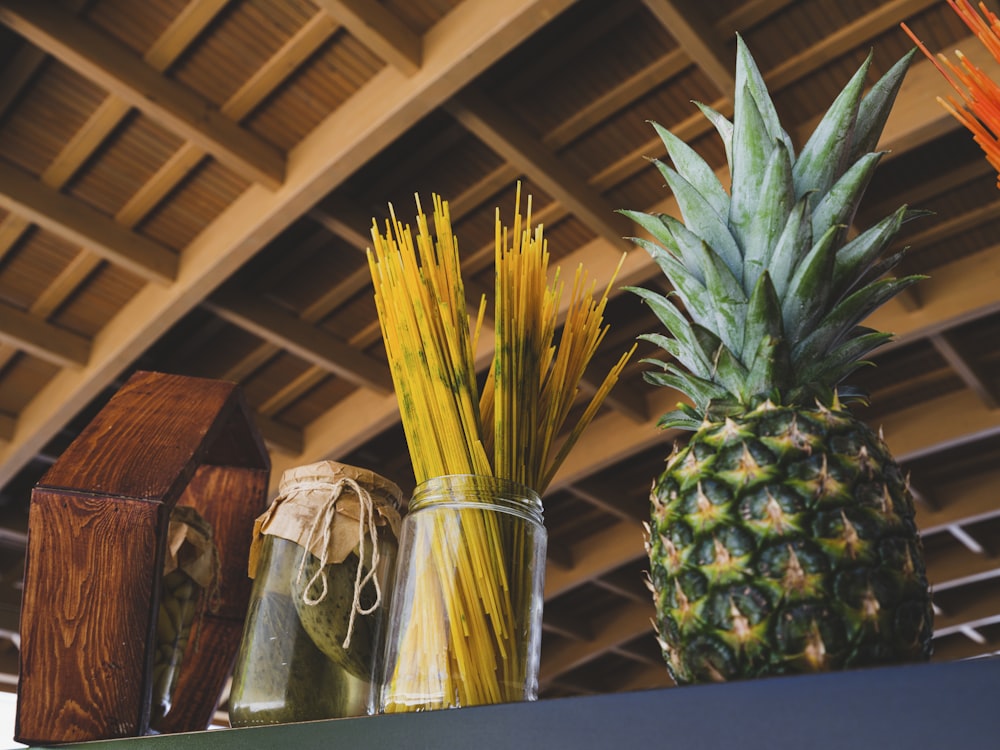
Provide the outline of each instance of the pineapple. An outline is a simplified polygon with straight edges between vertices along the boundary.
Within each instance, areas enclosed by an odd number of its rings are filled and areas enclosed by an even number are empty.
[[[665,215],[623,211],[654,238],[633,240],[649,252],[674,288],[670,295],[633,287],[669,331],[641,336],[667,351],[671,361],[647,360],[659,368],[644,374],[649,382],[674,388],[691,399],[660,419],[660,426],[691,430],[691,438],[671,455],[651,491],[651,518],[647,543],[659,641],[671,675],[679,683],[717,681],[891,663],[928,657],[932,623],[930,597],[908,483],[880,437],[846,409],[865,395],[841,381],[864,363],[860,359],[892,336],[859,325],[868,314],[918,278],[884,278],[902,254],[881,257],[903,222],[919,213],[904,207],[852,239],[847,229],[881,154],[873,151],[914,52],[905,55],[864,95],[870,56],[844,88],[798,155],[781,125],[764,81],[743,40],[738,37],[733,121],[699,104],[724,140],[732,180],[727,192],[711,169],[687,144],[656,124],[673,166],[656,162],[676,198],[683,221]]]

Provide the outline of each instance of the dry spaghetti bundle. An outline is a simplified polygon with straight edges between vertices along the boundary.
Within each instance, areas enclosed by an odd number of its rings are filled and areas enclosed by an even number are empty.
[[[529,198],[527,216],[521,216],[518,191],[513,228],[506,229],[497,214],[494,322],[495,354],[480,394],[474,354],[486,317],[486,299],[481,301],[474,321],[470,320],[447,203],[434,196],[433,229],[417,203],[416,234],[391,212],[384,234],[373,226],[374,249],[369,253],[377,310],[417,483],[456,474],[509,480],[541,494],[619,376],[632,352],[625,353],[602,381],[586,409],[565,438],[561,437],[586,368],[607,330],[602,319],[609,289],[596,301],[581,269],[577,272],[559,337],[563,283],[557,270],[549,283],[549,258],[541,227],[531,227]],[[399,599],[408,626],[391,654],[382,708],[391,711],[520,700],[531,656],[524,653],[523,597],[540,571],[526,568],[524,551],[536,542],[515,515],[482,510],[472,502],[451,514],[436,514],[434,525],[414,526],[412,568],[406,572],[408,593]]]
[[[936,97],[943,107],[971,132],[992,166],[1000,174],[1000,88],[987,73],[973,63],[960,51],[956,51],[957,65],[942,55],[934,56],[905,23],[901,27],[936,67],[959,95],[961,102],[950,96],[947,100]],[[968,0],[947,0],[948,4],[976,36],[993,58],[1000,63],[1000,19],[981,2],[979,6],[981,16]]]

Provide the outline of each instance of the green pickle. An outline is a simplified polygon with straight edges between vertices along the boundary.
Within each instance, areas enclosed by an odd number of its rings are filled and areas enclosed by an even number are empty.
[[[159,733],[173,707],[179,703],[176,691],[190,640],[195,639],[192,648],[197,647],[197,631],[199,619],[206,609],[211,609],[211,595],[218,590],[218,557],[211,526],[193,507],[177,505],[173,508],[169,519],[167,551],[159,594],[151,677],[150,733]]]
[[[315,582],[307,591],[306,586],[316,573],[319,561],[309,553],[301,575],[294,578],[292,586],[294,605],[304,629],[315,645],[324,655],[356,677],[366,680],[370,679],[375,647],[376,633],[372,618],[356,614],[348,648],[343,647],[350,625],[350,618],[354,603],[354,592],[359,558],[356,553],[350,554],[342,563],[325,566],[324,571],[327,581],[327,593],[320,602],[308,604],[303,595],[308,593],[315,598],[321,590],[321,584]],[[370,581],[361,591],[359,599],[362,610],[370,608],[375,600],[374,585]],[[362,570],[362,577],[367,573],[367,568]]]
[[[156,649],[154,655],[152,677],[151,725],[155,726],[170,711],[174,692],[196,612],[196,607],[201,589],[183,570],[175,569],[164,576],[156,627]]]

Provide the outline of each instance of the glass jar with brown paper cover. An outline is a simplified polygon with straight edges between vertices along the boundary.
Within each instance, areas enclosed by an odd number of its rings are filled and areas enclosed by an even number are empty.
[[[380,663],[383,623],[392,584],[400,522],[401,491],[393,482],[367,469],[326,461],[284,471],[275,501],[256,522],[248,570],[254,579],[248,614],[234,672],[229,711],[232,726],[248,726],[362,715],[374,712]]]

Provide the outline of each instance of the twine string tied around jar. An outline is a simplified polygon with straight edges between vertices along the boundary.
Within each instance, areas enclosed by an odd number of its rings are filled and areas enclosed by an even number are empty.
[[[355,578],[353,598],[346,637],[342,645],[345,649],[349,648],[357,614],[369,615],[380,606],[382,594],[376,573],[379,561],[379,552],[374,503],[370,493],[355,480],[345,477],[333,482],[317,480],[298,484],[295,491],[323,490],[329,493],[320,512],[316,514],[309,533],[308,546],[312,546],[319,534],[322,551],[318,568],[303,589],[303,602],[313,607],[323,601],[329,591],[325,568],[329,561],[329,550],[333,524],[337,511],[337,504],[346,486],[353,490],[360,504],[360,511],[358,515],[358,563]],[[361,606],[361,591],[370,581],[375,587],[375,598],[373,604],[366,609]],[[370,568],[366,574],[361,574],[366,553],[366,537],[370,540],[372,547],[372,556]],[[298,569],[296,581],[301,582],[308,554],[303,554]],[[322,584],[322,591],[316,598],[308,593],[319,580]]]

